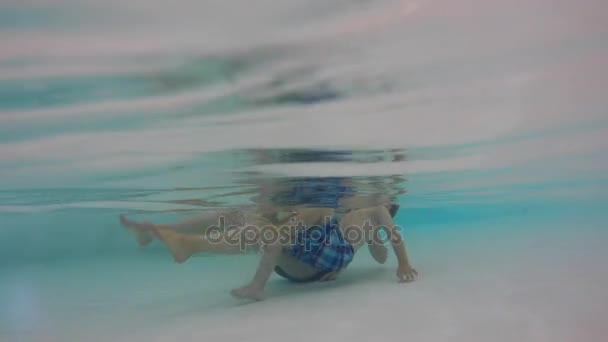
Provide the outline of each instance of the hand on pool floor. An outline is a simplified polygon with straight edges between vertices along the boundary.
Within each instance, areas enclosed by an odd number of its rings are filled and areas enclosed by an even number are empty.
[[[410,282],[414,281],[418,274],[417,271],[407,264],[406,266],[398,266],[396,274],[400,283]]]

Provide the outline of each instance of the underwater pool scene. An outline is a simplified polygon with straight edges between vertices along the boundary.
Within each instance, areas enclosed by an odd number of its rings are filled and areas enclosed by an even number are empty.
[[[600,341],[608,336],[608,20],[608,2],[601,0],[174,0],[3,0],[0,4],[0,342],[132,341],[384,341],[549,342]],[[418,274],[414,282],[398,283],[398,260],[389,245],[386,264],[377,264],[365,245],[335,281],[294,283],[272,273],[262,301],[237,300],[230,292],[252,280],[261,257],[255,253],[228,255],[201,253],[178,265],[159,240],[142,247],[118,217],[167,225],[209,213],[279,207],[325,207],[345,211],[382,205],[389,207],[406,243],[409,259]]]

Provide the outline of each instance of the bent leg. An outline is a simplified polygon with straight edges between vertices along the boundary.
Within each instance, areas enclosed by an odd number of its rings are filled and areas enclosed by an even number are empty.
[[[367,242],[370,253],[374,259],[374,260],[380,264],[384,264],[386,261],[388,257],[388,250],[386,246],[373,241],[369,241]]]
[[[148,245],[154,240],[155,236],[151,231],[158,229],[170,230],[179,233],[203,235],[212,227],[216,227],[223,229],[233,226],[244,226],[247,222],[247,217],[252,216],[243,211],[237,210],[232,211],[212,212],[171,224],[155,224],[149,221],[143,222],[139,222],[129,219],[124,215],[120,215],[120,222],[128,231],[134,235],[136,240],[140,246],[144,247]]]
[[[277,244],[272,245],[266,245],[263,249],[263,254],[261,258],[255,274],[250,283],[240,288],[231,291],[231,296],[242,299],[264,300],[264,289],[282,254],[283,247]]]
[[[212,227],[226,228],[230,226],[236,226],[241,227],[247,224],[247,213],[239,210],[232,210],[230,211],[226,211],[210,212],[175,223],[171,224],[167,224],[155,225],[156,228],[168,229],[178,233],[195,234],[205,234],[206,231]]]
[[[242,254],[251,250],[247,248],[243,248],[239,243],[230,243],[220,236],[216,241],[209,241],[206,237],[177,233],[168,229],[156,228],[151,231],[166,247],[170,251],[176,263],[183,263],[193,255],[197,253],[228,254]]]

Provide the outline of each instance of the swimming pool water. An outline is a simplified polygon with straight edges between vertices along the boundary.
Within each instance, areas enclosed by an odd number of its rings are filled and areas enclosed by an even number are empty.
[[[597,341],[608,334],[603,320],[608,313],[605,212],[608,208],[608,103],[604,92],[608,87],[608,7],[601,1],[378,0],[374,1],[260,0],[254,5],[244,1],[73,1],[8,1],[0,3],[0,341],[172,341],[180,338],[228,341],[311,340],[310,330],[324,335],[322,340],[439,341]],[[327,204],[351,196],[373,203],[389,200],[402,206],[395,219],[404,229],[410,256],[421,277],[409,285],[396,284],[393,255],[385,265],[375,265],[365,250],[335,283],[295,285],[273,276],[265,302],[243,305],[229,297],[229,290],[243,284],[254,272],[257,256],[202,256],[177,266],[159,244],[141,250],[117,222],[120,213],[136,219],[170,222],[211,210],[290,201],[298,188],[308,203]]]

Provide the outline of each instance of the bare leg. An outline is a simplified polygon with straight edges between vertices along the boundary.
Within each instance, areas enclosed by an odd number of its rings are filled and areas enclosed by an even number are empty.
[[[248,219],[253,221],[258,220],[257,216],[242,211],[234,210],[231,211],[207,213],[203,215],[172,224],[154,224],[148,221],[144,222],[139,222],[128,219],[125,215],[120,215],[120,222],[128,231],[134,235],[136,240],[140,246],[144,247],[148,245],[154,240],[155,236],[151,231],[155,229],[163,229],[170,230],[181,233],[196,234],[202,235],[211,227],[224,225],[223,229],[232,226],[244,226]]]
[[[204,234],[210,227],[219,226],[223,223],[224,227],[235,226],[245,226],[248,214],[243,211],[237,210],[212,212],[171,224],[167,224],[155,225],[156,228],[168,229],[178,233],[197,234]]]
[[[253,279],[249,284],[237,289],[231,291],[232,295],[237,298],[241,298],[257,300],[262,300],[264,297],[264,289],[268,280],[274,269],[284,256],[282,254],[284,246],[276,244],[265,245],[263,254]],[[296,222],[299,221],[309,224],[313,224],[323,222],[324,218],[333,214],[333,209],[323,208],[298,208],[293,216]],[[328,276],[326,280],[334,280],[336,275],[332,278]]]
[[[365,232],[369,235],[366,235],[368,248],[370,253],[376,262],[380,264],[384,264],[388,257],[388,250],[385,245],[385,241],[380,235],[380,229],[373,229],[370,231]]]
[[[386,261],[388,257],[388,250],[386,246],[373,241],[368,241],[368,247],[371,254],[375,261],[379,263],[380,264],[384,264]]]
[[[266,245],[259,264],[253,279],[249,284],[237,289],[231,290],[231,296],[238,298],[243,299],[264,300],[264,289],[268,280],[279,260],[281,256],[283,247],[279,245]]]
[[[154,239],[153,235],[150,233],[150,229],[155,225],[149,222],[145,222],[141,223],[130,220],[123,215],[121,215],[120,218],[121,223],[129,232],[133,234],[140,247],[144,247],[150,244]]]
[[[176,263],[182,263],[186,261],[193,255],[197,253],[230,254],[242,254],[248,251],[237,243],[233,244],[228,242],[222,238],[218,238],[217,242],[209,240],[203,236],[197,236],[177,233],[171,230],[162,228],[155,228],[151,232],[165,245],[172,255]]]

